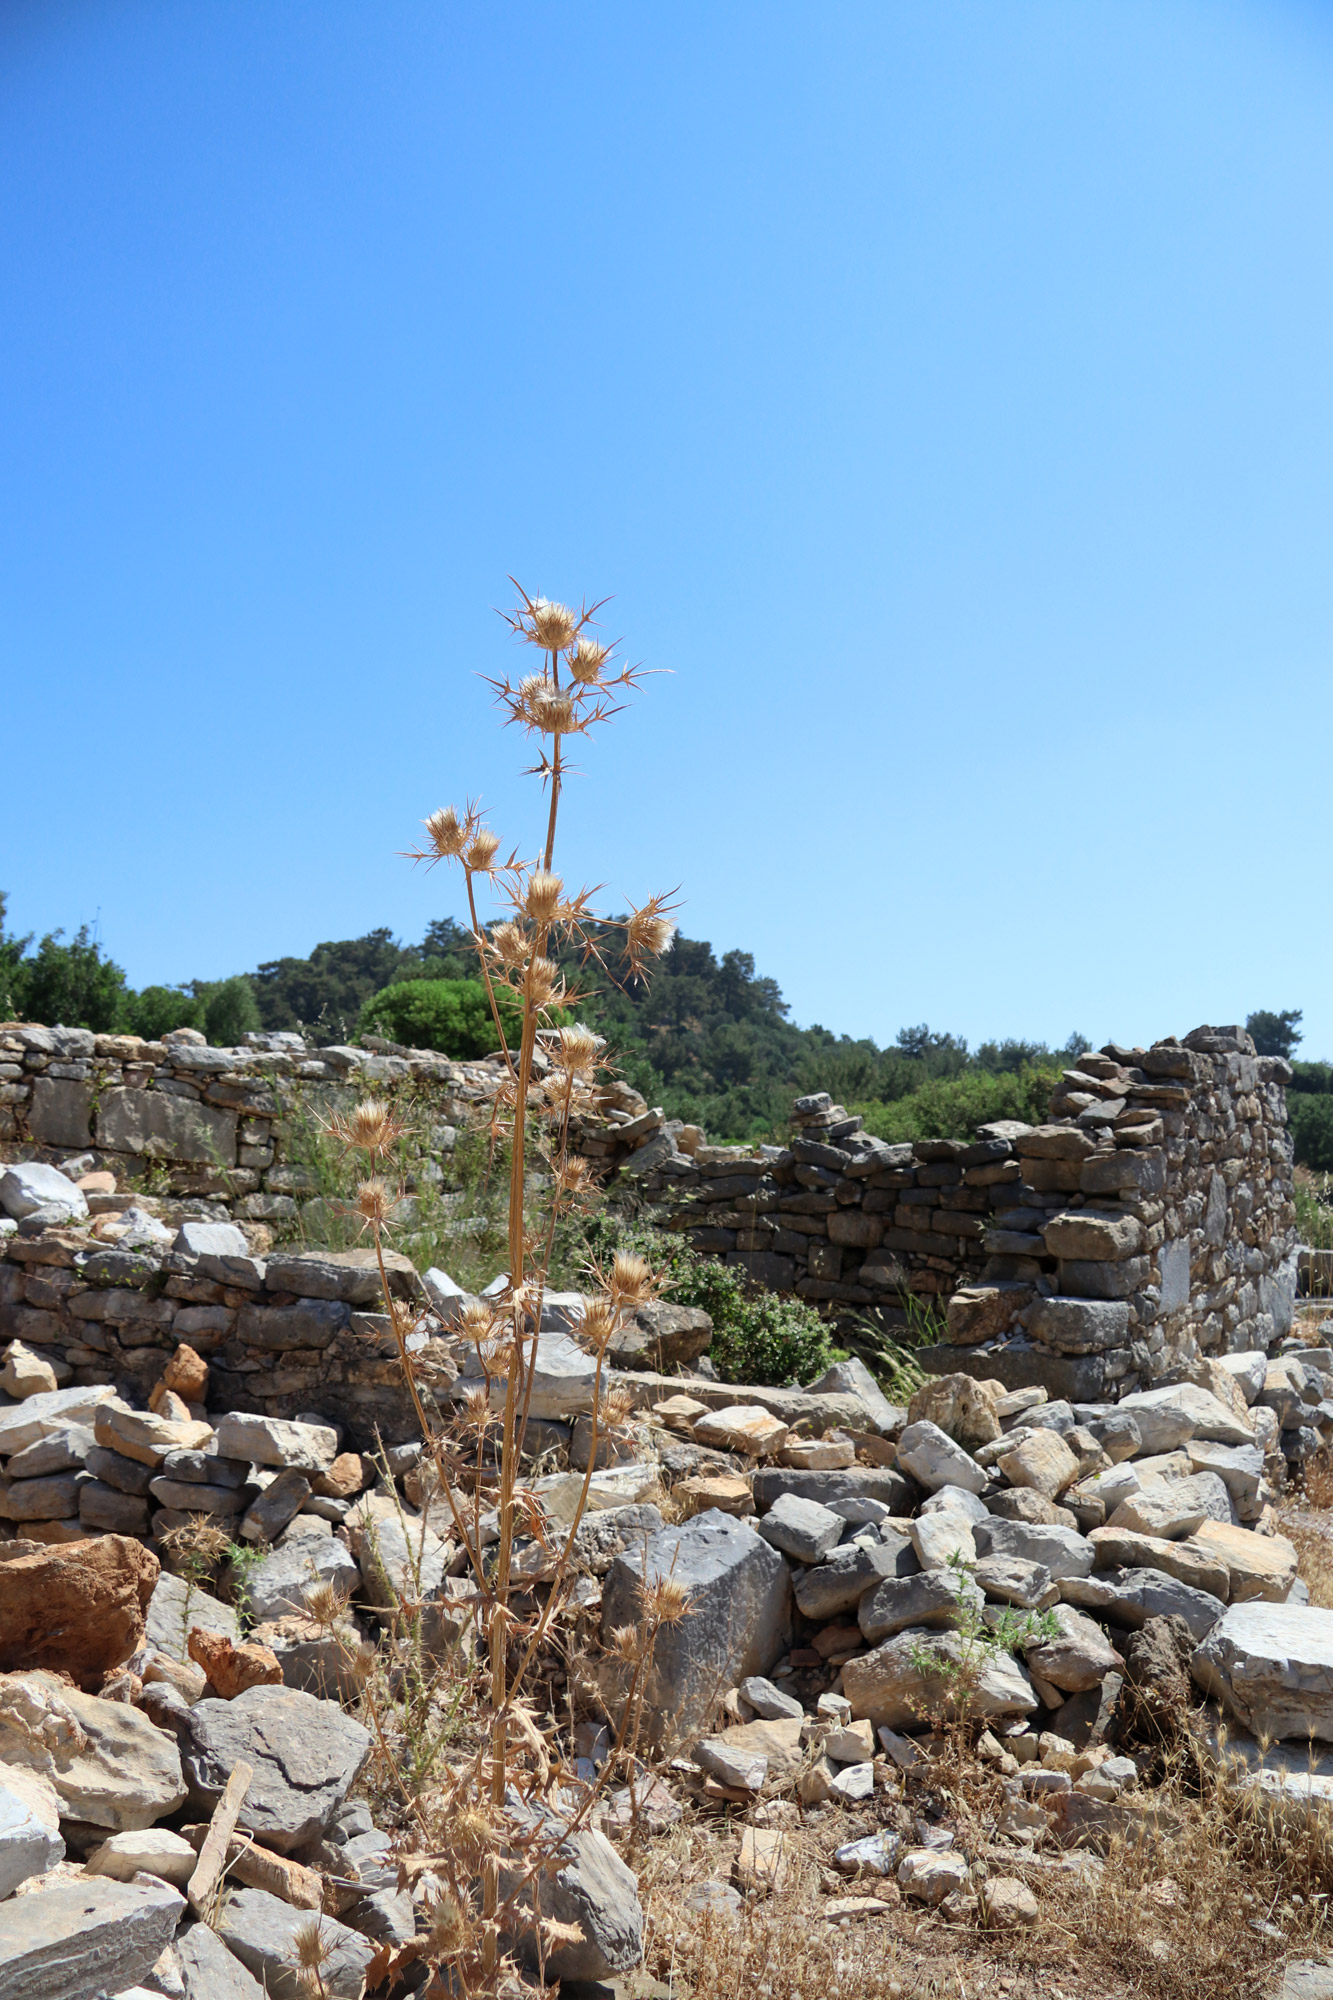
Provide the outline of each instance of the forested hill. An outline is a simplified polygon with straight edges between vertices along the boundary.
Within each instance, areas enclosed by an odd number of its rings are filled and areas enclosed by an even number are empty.
[[[970,1048],[963,1039],[922,1026],[901,1029],[884,1043],[793,1024],[777,981],[757,972],[752,955],[679,935],[649,982],[630,978],[610,928],[594,932],[595,955],[565,962],[579,1012],[606,1034],[621,1073],[649,1099],[722,1139],[754,1138],[784,1131],[793,1095],[822,1088],[865,1116],[869,1130],[889,1139],[965,1136],[981,1121],[1006,1115],[1041,1120],[1057,1073],[1089,1045],[1076,1034],[1060,1049],[1014,1039]],[[276,959],[224,980],[131,990],[116,963],[84,929],[67,942],[56,932],[35,943],[6,933],[0,895],[0,1015],[156,1036],[177,1025],[197,1025],[216,1043],[232,1044],[248,1029],[300,1028],[318,1040],[348,1040],[364,1027],[391,1033],[395,1019],[406,1024],[393,1036],[467,1056],[493,1044],[492,1032],[467,930],[448,916],[429,924],[419,944],[403,944],[386,928],[318,944],[308,956]],[[1291,1101],[1298,1159],[1333,1168],[1333,1068],[1299,1062]],[[1291,1054],[1299,1037],[1299,1013],[1250,1015],[1249,1024],[1267,1053]],[[438,1039],[428,1041],[419,1023],[439,1023]]]

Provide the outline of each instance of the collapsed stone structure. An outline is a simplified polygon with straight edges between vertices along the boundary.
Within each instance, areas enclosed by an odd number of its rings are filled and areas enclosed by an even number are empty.
[[[1141,1050],[1110,1046],[1064,1074],[1043,1126],[1001,1121],[974,1138],[892,1145],[871,1137],[824,1094],[797,1100],[790,1146],[718,1147],[616,1083],[574,1127],[572,1143],[653,1219],[767,1287],[803,1297],[832,1313],[871,1312],[889,1328],[906,1322],[905,1299],[945,1309],[949,1337],[921,1351],[922,1362],[1088,1402],[1141,1388],[1196,1356],[1268,1348],[1289,1329],[1297,1274],[1284,1061],[1257,1057],[1244,1030],[1204,1028]],[[207,1198],[207,1214],[283,1229],[296,1224],[315,1182],[300,1162],[302,1134],[359,1089],[409,1083],[429,1104],[434,1143],[446,1150],[465,1121],[484,1118],[502,1072],[497,1060],[468,1065],[386,1044],[309,1050],[298,1035],[253,1036],[244,1050],[211,1050],[189,1029],[156,1043],[13,1023],[0,1029],[0,1151],[53,1162],[79,1147],[121,1179],[151,1176],[174,1199]],[[234,1405],[288,1416],[308,1404],[316,1380],[351,1422],[366,1414],[391,1434],[401,1412],[391,1347],[367,1271],[318,1278],[287,1254],[178,1265],[162,1243],[111,1241],[91,1261],[51,1239],[38,1251],[10,1237],[0,1267],[0,1331],[60,1350],[79,1381],[151,1379],[156,1350],[186,1338],[228,1378]],[[127,1195],[91,1195],[94,1223],[114,1238]]]

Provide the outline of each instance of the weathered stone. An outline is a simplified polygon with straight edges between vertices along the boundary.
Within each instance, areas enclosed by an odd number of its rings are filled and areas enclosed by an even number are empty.
[[[241,1309],[237,1324],[237,1338],[249,1346],[281,1354],[295,1350],[323,1350],[352,1323],[350,1308],[340,1302],[321,1299],[307,1299],[285,1307],[251,1306]]]
[[[1022,1610],[1038,1610],[1047,1608],[1059,1599],[1060,1590],[1044,1565],[1027,1559],[1005,1555],[993,1555],[978,1561],[973,1572],[973,1579],[987,1600],[1010,1604]]]
[[[94,2000],[97,1995],[124,1991],[147,1977],[173,1937],[185,1901],[165,1884],[90,1879],[63,1882],[0,1902],[0,1993],[4,2000]]]
[[[568,1419],[592,1410],[596,1371],[594,1357],[567,1332],[553,1331],[539,1333],[529,1408],[531,1416],[549,1419]],[[506,1392],[505,1355],[492,1356],[484,1368],[477,1348],[468,1342],[459,1389],[481,1386],[489,1368],[491,1405],[502,1408]],[[525,1358],[525,1372],[532,1364],[530,1347]]]
[[[64,1843],[56,1828],[44,1821],[24,1794],[21,1776],[17,1788],[8,1784],[6,1771],[0,1766],[0,1900],[10,1896],[19,1884],[54,1867],[65,1855]],[[0,1963],[0,1978],[4,1970]]]
[[[996,1409],[998,1398],[995,1385],[963,1373],[955,1373],[930,1380],[914,1393],[908,1407],[909,1425],[930,1421],[965,1449],[974,1449],[1000,1439],[1003,1428]]]
[[[1212,1551],[1196,1536],[1177,1542],[1107,1526],[1091,1531],[1088,1538],[1096,1553],[1096,1565],[1101,1568],[1155,1568],[1195,1589],[1224,1600],[1230,1596],[1229,1571],[1219,1552]]]
[[[1295,1547],[1285,1536],[1260,1534],[1209,1518],[1203,1522],[1193,1540],[1200,1548],[1227,1565],[1230,1601],[1237,1604],[1256,1600],[1283,1603],[1296,1578],[1298,1557]]]
[[[204,1812],[210,1814],[236,1761],[251,1763],[254,1773],[237,1824],[280,1853],[290,1852],[321,1834],[347,1796],[370,1752],[371,1735],[335,1704],[286,1686],[256,1685],[230,1701],[205,1698],[189,1710],[184,1763],[190,1798]]]
[[[89,1213],[87,1202],[79,1188],[55,1167],[33,1161],[7,1164],[0,1173],[0,1209],[8,1216],[20,1220],[39,1211],[46,1211],[53,1220],[84,1221]]]
[[[1120,1502],[1106,1524],[1110,1527],[1172,1540],[1192,1535],[1207,1518],[1204,1507],[1186,1480],[1158,1480],[1131,1494]]]
[[[132,1410],[121,1404],[109,1404],[95,1412],[94,1431],[98,1445],[152,1467],[158,1467],[169,1452],[196,1448],[207,1443],[213,1434],[211,1424],[190,1420],[174,1421],[150,1412]]]
[[[930,1492],[946,1484],[957,1485],[979,1494],[988,1482],[986,1473],[967,1452],[933,1422],[924,1420],[911,1424],[904,1430],[898,1444],[898,1464]]]
[[[259,1981],[270,2000],[306,2000],[310,1990],[299,1969],[296,1937],[312,1920],[309,1912],[297,1909],[265,1891],[252,1888],[231,1889],[216,1921],[216,1933],[230,1952]],[[317,1920],[328,1954],[319,1971],[328,2000],[363,2000],[367,1971],[376,1949],[368,1940],[333,1918],[324,1915]]]
[[[1256,1735],[1333,1741],[1333,1612],[1312,1607],[1252,1601],[1232,1606],[1194,1652],[1190,1664],[1195,1680]]]
[[[283,1531],[299,1512],[311,1493],[311,1482],[304,1472],[289,1467],[278,1474],[249,1506],[240,1521],[239,1534],[243,1539],[253,1542],[272,1542]]]
[[[1122,1301],[1051,1297],[1039,1301],[1028,1318],[1028,1328],[1033,1337],[1062,1353],[1078,1355],[1100,1353],[1125,1344],[1128,1338],[1128,1304]]]
[[[881,1539],[876,1545],[847,1544],[834,1551],[827,1563],[798,1572],[793,1581],[796,1603],[804,1618],[819,1624],[855,1610],[865,1593],[887,1577],[914,1575],[921,1566],[908,1534],[887,1526],[881,1529]]]
[[[232,1167],[236,1166],[237,1120],[235,1111],[216,1108],[197,1101],[157,1091],[113,1087],[102,1094],[97,1107],[96,1144],[105,1151],[127,1153],[141,1157]]]
[[[184,1983],[184,2000],[265,2000],[263,1988],[207,1924],[198,1923],[182,1934],[175,1946]]]
[[[834,1509],[837,1501],[856,1499],[873,1499],[882,1503],[892,1514],[910,1514],[920,1493],[912,1481],[893,1469],[859,1466],[851,1469],[822,1471],[782,1467],[759,1467],[752,1476],[752,1488],[755,1505],[761,1513],[768,1511],[782,1492],[790,1492]]]
[[[1078,1477],[1079,1460],[1060,1435],[1052,1429],[1041,1428],[1030,1431],[998,1460],[999,1469],[1012,1486],[1032,1487],[1053,1501]]]
[[[922,1571],[974,1564],[977,1555],[971,1519],[960,1510],[946,1509],[940,1512],[919,1514],[909,1525],[909,1535]]]
[[[845,1524],[840,1517],[818,1503],[789,1494],[782,1494],[758,1524],[758,1532],[770,1544],[796,1560],[808,1564],[818,1563],[841,1539]]]
[[[1017,1282],[1003,1282],[982,1286],[966,1286],[955,1292],[947,1304],[947,1322],[950,1339],[962,1346],[978,1344],[1007,1331],[1017,1315],[1027,1307],[1032,1297],[1032,1286]]]
[[[555,1849],[553,1866],[543,1873],[539,1902],[543,1913],[582,1932],[582,1942],[562,1944],[545,1955],[546,1976],[566,1982],[611,1980],[638,1965],[643,1953],[643,1919],[635,1877],[603,1834],[591,1829],[566,1834]],[[518,1953],[531,1965],[537,1956],[531,1930],[523,1930],[515,1941]],[[507,1886],[502,1876],[502,1894]]]
[[[1047,1251],[1056,1257],[1075,1260],[1116,1261],[1131,1257],[1139,1250],[1143,1235],[1142,1226],[1134,1216],[1119,1211],[1085,1208],[1063,1212],[1053,1217],[1046,1225],[1044,1233]]]
[[[744,1702],[748,1704],[759,1718],[765,1720],[799,1720],[805,1715],[801,1703],[794,1697],[781,1691],[770,1681],[761,1676],[748,1676],[741,1682],[738,1690]]]
[[[99,1685],[103,1675],[129,1658],[144,1639],[146,1614],[161,1570],[157,1559],[137,1542],[116,1534],[52,1548],[12,1543],[13,1555],[0,1544],[0,1672],[9,1673],[39,1666],[68,1674],[85,1688]]]
[[[721,1410],[711,1410],[695,1423],[694,1434],[699,1442],[720,1450],[733,1451],[747,1457],[764,1458],[773,1456],[783,1447],[789,1427],[761,1406],[735,1405]]]
[[[903,1428],[904,1414],[901,1407],[890,1403],[867,1367],[859,1358],[852,1356],[848,1360],[834,1364],[809,1386],[813,1394],[854,1394],[864,1407],[876,1431],[883,1436],[895,1435]]]
[[[314,1475],[328,1470],[338,1453],[338,1433],[330,1427],[243,1413],[231,1413],[220,1419],[216,1434],[216,1449],[219,1456],[266,1467],[291,1468]]]
[[[237,1643],[241,1637],[239,1619],[234,1608],[183,1578],[163,1571],[156,1583],[146,1612],[145,1643],[178,1663],[187,1662],[189,1633],[195,1629],[218,1633]]]
[[[710,1347],[713,1333],[712,1319],[705,1311],[658,1301],[640,1308],[632,1314],[627,1325],[610,1342],[609,1353],[616,1367],[633,1369],[637,1365],[650,1370],[667,1370],[679,1366],[687,1366]]]
[[[140,1870],[150,1873],[182,1889],[187,1885],[199,1858],[189,1841],[167,1829],[155,1828],[111,1835],[88,1855],[84,1864],[88,1874],[123,1882],[131,1881]]]
[[[958,1687],[945,1665],[967,1663],[972,1667],[966,1699],[970,1715],[986,1718],[1030,1713],[1040,1705],[1025,1671],[1008,1653],[978,1650],[952,1631],[925,1636],[907,1630],[869,1654],[846,1661],[842,1669],[843,1690],[855,1716],[868,1716],[874,1724],[899,1729],[919,1721],[923,1712],[954,1713],[959,1699]],[[939,1671],[928,1670],[925,1663],[932,1655],[942,1663]]]
[[[768,1774],[768,1760],[766,1755],[743,1744],[727,1741],[727,1731],[720,1737],[702,1739],[695,1747],[693,1755],[699,1768],[725,1786],[758,1792],[763,1786]]]
[[[250,1572],[247,1580],[249,1613],[254,1620],[268,1620],[307,1613],[312,1594],[329,1583],[349,1598],[360,1589],[361,1577],[357,1562],[342,1542],[331,1536],[308,1538],[272,1551]]]
[[[1193,1437],[1230,1445],[1253,1443],[1253,1425],[1195,1384],[1186,1382],[1137,1392],[1122,1399],[1120,1408],[1133,1414],[1143,1436],[1143,1448],[1146,1455],[1172,1450]],[[1178,1412],[1173,1422],[1168,1412]]]
[[[124,1702],[107,1701],[78,1690],[52,1672],[39,1670],[0,1677],[0,1761],[39,1772],[52,1783],[68,1816],[119,1832],[145,1828],[174,1811],[186,1797],[176,1743],[154,1727],[147,1717]]]
[[[749,1527],[714,1510],[653,1536],[642,1549],[628,1549],[613,1561],[603,1591],[603,1633],[639,1621],[641,1585],[669,1575],[685,1587],[693,1614],[659,1632],[646,1690],[652,1731],[657,1736],[685,1735],[708,1717],[723,1692],[751,1673],[765,1673],[786,1647],[790,1633],[791,1578],[782,1557]]]
[[[1203,1639],[1225,1612],[1225,1604],[1220,1598],[1186,1584],[1157,1569],[1135,1568],[1099,1572],[1085,1579],[1066,1579],[1060,1587],[1062,1597],[1069,1602],[1101,1613],[1109,1622],[1132,1629],[1142,1628],[1151,1618],[1175,1616],[1182,1618],[1196,1642]]]
[[[80,1475],[72,1472],[47,1477],[17,1481],[0,1490],[0,1517],[21,1523],[77,1518]]]
[[[215,1694],[222,1699],[229,1701],[253,1686],[277,1684],[284,1680],[283,1668],[276,1655],[261,1643],[235,1643],[223,1635],[196,1628],[189,1635],[188,1644],[190,1659],[202,1669]]]
[[[98,1408],[115,1400],[115,1389],[108,1384],[93,1387],[65,1389],[28,1398],[19,1406],[0,1410],[0,1457],[8,1457],[43,1439],[76,1425],[86,1427],[93,1423]]]
[[[897,1882],[904,1895],[933,1907],[943,1902],[947,1896],[962,1888],[968,1878],[968,1864],[964,1855],[953,1850],[927,1847],[908,1850],[902,1857],[897,1869]]]
[[[1095,1551],[1092,1541],[1070,1528],[992,1517],[988,1523],[978,1524],[974,1534],[978,1551],[983,1556],[1015,1556],[1045,1566],[1054,1581],[1090,1575],[1094,1565]]]
[[[1107,1674],[1120,1666],[1120,1657],[1095,1621],[1069,1604],[1061,1603],[1049,1613],[1061,1629],[1059,1638],[1041,1640],[1024,1648],[1026,1662],[1031,1672],[1042,1680],[1066,1693],[1077,1693],[1100,1684]]]
[[[983,1596],[968,1576],[947,1568],[932,1568],[914,1576],[886,1578],[863,1596],[858,1607],[858,1621],[862,1635],[872,1646],[910,1627],[942,1629],[955,1626],[965,1607],[980,1611]]]
[[[4,1352],[4,1366],[0,1370],[0,1393],[20,1401],[39,1394],[55,1392],[59,1385],[55,1369],[52,1364],[20,1341],[15,1339]]]
[[[72,1426],[39,1440],[13,1456],[9,1461],[8,1476],[12,1479],[26,1479],[85,1467],[90,1451],[96,1449],[91,1427]]]

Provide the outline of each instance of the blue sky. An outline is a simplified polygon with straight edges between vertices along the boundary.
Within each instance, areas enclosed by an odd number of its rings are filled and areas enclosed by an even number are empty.
[[[0,879],[20,930],[93,922],[134,983],[216,976],[386,922],[408,939],[458,901],[397,857],[433,806],[480,792],[506,840],[531,848],[542,808],[477,676],[506,668],[506,571],[551,596],[614,595],[609,628],[661,676],[587,751],[563,821],[567,875],[606,882],[612,906],[679,882],[687,933],[751,950],[800,1020],[884,1039],[916,1020],[968,1035],[1139,1040],[1267,1007],[1304,1007],[1308,1054],[1333,1055],[1324,883],[1329,853],[1333,26],[1326,8],[1288,4],[782,4],[405,4],[405,0],[10,0],[0,14]]]

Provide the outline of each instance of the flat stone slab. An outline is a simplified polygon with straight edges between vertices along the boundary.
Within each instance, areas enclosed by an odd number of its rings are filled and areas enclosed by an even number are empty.
[[[1253,1601],[1232,1605],[1191,1656],[1194,1679],[1257,1736],[1333,1741],[1333,1611],[1313,1607]]]
[[[204,1813],[210,1813],[223,1792],[228,1774],[239,1760],[251,1764],[254,1773],[237,1821],[239,1827],[280,1852],[289,1852],[321,1834],[346,1797],[370,1754],[371,1734],[334,1703],[280,1684],[254,1686],[228,1702],[207,1697],[189,1710],[184,1763],[191,1800]]]
[[[185,1983],[185,2000],[265,2000],[263,1989],[250,1972],[207,1924],[200,1923],[193,1926],[178,1939],[176,1949]]]
[[[235,1609],[205,1591],[164,1570],[154,1588],[146,1613],[145,1643],[183,1663],[188,1660],[188,1634],[196,1628],[221,1634],[236,1643],[241,1640],[240,1622]]]
[[[243,1888],[229,1892],[218,1921],[218,1935],[226,1947],[262,1983],[271,2000],[309,2000],[310,1989],[297,1971],[296,1934],[311,1922],[311,1912],[296,1909],[261,1889]],[[330,1954],[320,1971],[328,2000],[363,2000],[367,1970],[375,1951],[374,1944],[327,1915],[319,1920]]]
[[[0,1769],[0,1899],[10,1896],[20,1883],[47,1871],[64,1857],[64,1842],[58,1833],[41,1821],[27,1798],[5,1786]]]
[[[136,1707],[81,1692],[53,1672],[38,1670],[0,1677],[0,1765],[13,1764],[46,1776],[61,1801],[62,1815],[118,1832],[148,1828],[183,1804],[186,1794],[176,1742]]]
[[[168,1886],[88,1878],[84,1881],[64,1882],[0,1902],[0,2000],[94,2000],[97,1995],[124,1989],[144,1980],[173,1937],[185,1900]]]
[[[765,1674],[789,1643],[791,1627],[791,1575],[781,1555],[748,1524],[711,1508],[680,1527],[670,1527],[614,1558],[603,1589],[603,1635],[641,1617],[641,1585],[671,1576],[685,1587],[694,1614],[659,1631],[648,1686],[648,1704],[655,1733],[684,1736],[710,1718],[722,1693],[750,1674]]]

